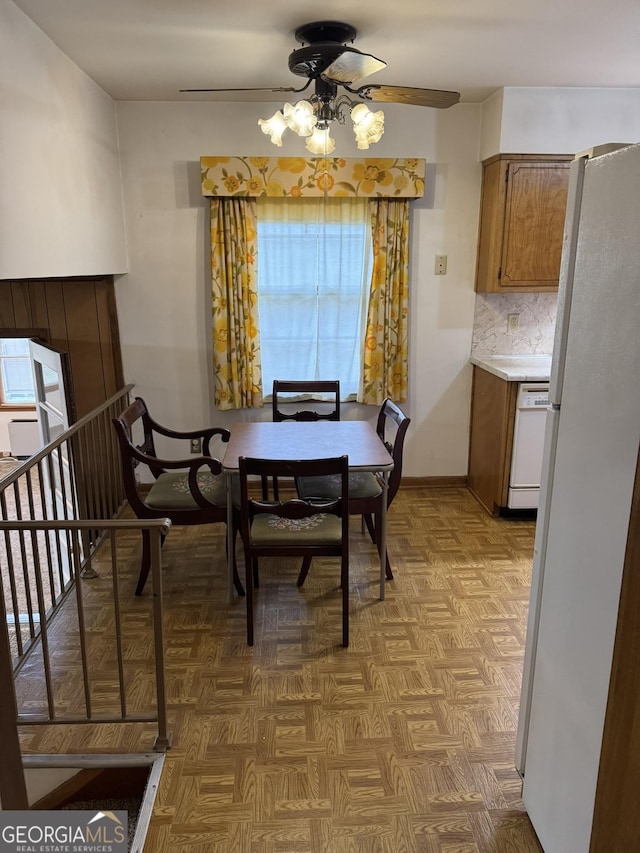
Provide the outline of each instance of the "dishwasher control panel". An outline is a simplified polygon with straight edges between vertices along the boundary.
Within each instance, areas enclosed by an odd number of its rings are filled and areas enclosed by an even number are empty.
[[[517,408],[522,409],[527,409],[546,408],[549,404],[549,387],[548,383],[534,385],[526,384],[520,384],[517,404]]]

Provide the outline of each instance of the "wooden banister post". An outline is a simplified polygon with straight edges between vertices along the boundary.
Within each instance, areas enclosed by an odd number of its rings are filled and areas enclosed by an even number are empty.
[[[28,801],[17,724],[17,708],[6,611],[3,596],[0,596],[0,618],[2,622],[0,626],[0,728],[3,744],[2,750],[3,754],[0,764],[0,798],[3,810],[28,810]]]

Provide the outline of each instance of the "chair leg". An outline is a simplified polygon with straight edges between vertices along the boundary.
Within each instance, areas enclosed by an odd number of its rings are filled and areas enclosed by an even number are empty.
[[[254,557],[252,566],[253,570],[253,585],[255,588],[259,588],[259,574],[258,559]]]
[[[380,529],[380,520],[378,514],[376,514],[375,519],[375,536],[374,541],[376,545],[379,555],[381,554],[381,543],[380,543],[377,531]],[[393,574],[391,569],[387,550],[386,556],[385,571],[385,575],[387,580],[393,580]]]
[[[343,558],[342,562],[341,571],[342,603],[342,644],[345,648],[349,646],[349,565],[348,560]]]
[[[135,596],[141,596],[149,574],[151,564],[150,531],[142,531],[142,549],[141,566],[137,586],[135,592]],[[160,546],[162,548],[166,537],[165,535],[161,535]]]
[[[252,647],[254,643],[253,598],[253,572],[252,561],[249,556],[247,547],[245,550],[245,574],[246,596],[246,611],[247,633],[247,644]]]
[[[304,556],[303,560],[297,581],[297,586],[300,587],[302,586],[308,574],[311,565],[312,557],[308,556]]]
[[[376,542],[376,536],[375,529],[372,516],[371,514],[366,514],[362,516],[362,517],[370,536],[371,540],[375,544]]]
[[[149,531],[142,531],[142,549],[141,566],[137,586],[135,592],[136,597],[141,595],[147,580],[150,569],[151,560],[150,549],[150,535]]]
[[[233,525],[233,530],[232,534],[233,538],[233,581],[237,594],[242,597],[245,595],[245,591],[238,574],[236,556],[236,542],[238,527],[236,520],[234,518]],[[227,560],[228,558],[228,542],[225,536],[225,545],[227,553]]]

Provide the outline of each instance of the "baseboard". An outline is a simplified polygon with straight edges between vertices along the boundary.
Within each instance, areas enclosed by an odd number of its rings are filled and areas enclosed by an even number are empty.
[[[413,477],[401,478],[400,488],[428,488],[451,487],[464,487],[468,485],[468,479],[466,475],[458,476],[442,476],[420,477]]]

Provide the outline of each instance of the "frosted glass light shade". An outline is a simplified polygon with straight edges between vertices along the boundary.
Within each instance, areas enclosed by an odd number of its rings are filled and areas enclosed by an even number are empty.
[[[288,126],[285,120],[282,112],[278,110],[269,120],[258,119],[258,123],[265,134],[269,135],[272,143],[280,147],[282,146],[282,135]]]
[[[311,135],[307,140],[305,146],[307,150],[314,154],[327,154],[332,153],[335,149],[335,141],[329,136],[329,128],[320,128],[316,127]]]
[[[361,103],[353,107],[351,111],[351,116],[358,149],[367,149],[372,144],[380,140],[384,132],[384,115],[382,111],[371,112],[365,104]]]
[[[308,101],[302,100],[293,105],[286,103],[284,104],[283,113],[284,120],[287,126],[300,136],[306,137],[311,135],[317,123],[317,119],[312,104]]]

